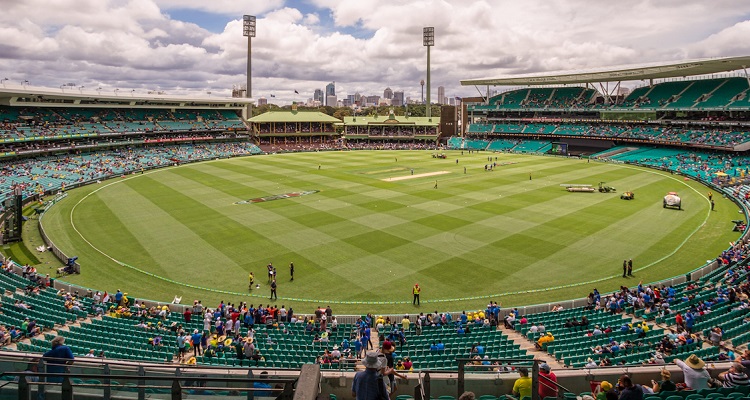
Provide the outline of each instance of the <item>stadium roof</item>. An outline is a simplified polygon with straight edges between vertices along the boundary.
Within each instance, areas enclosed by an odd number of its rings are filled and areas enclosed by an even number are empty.
[[[507,76],[496,78],[461,80],[461,85],[519,86],[591,83],[673,78],[721,73],[743,69],[750,66],[750,55],[740,57],[731,57],[689,60],[678,62],[639,64],[598,69],[538,73]]]
[[[438,126],[440,121],[440,117],[433,117],[429,118],[425,117],[397,116],[390,115],[388,116],[348,116],[344,117],[344,125],[351,126],[360,125],[358,126],[377,125],[404,125],[427,126]]]
[[[249,122],[256,123],[266,123],[303,122],[337,123],[342,122],[337,118],[333,117],[321,112],[315,111],[269,111],[249,119],[248,120]]]
[[[252,99],[243,98],[201,97],[177,96],[162,94],[145,94],[132,91],[116,91],[109,93],[70,86],[64,86],[60,88],[43,88],[17,85],[13,87],[7,84],[8,88],[0,88],[0,104],[14,106],[48,106],[93,107],[193,107],[198,108],[243,107],[254,102]]]

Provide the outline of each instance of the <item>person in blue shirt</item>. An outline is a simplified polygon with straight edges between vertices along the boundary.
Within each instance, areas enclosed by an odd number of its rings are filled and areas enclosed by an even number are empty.
[[[118,289],[115,295],[115,301],[119,304],[117,305],[121,305],[122,300],[124,295],[123,294],[119,289]]]
[[[58,336],[51,340],[52,348],[43,354],[43,359],[46,363],[46,372],[60,374],[65,373],[67,369],[67,365],[72,364],[75,358],[70,348],[64,345],[65,338],[61,336]],[[63,377],[49,377],[46,382],[55,382],[60,383],[63,381]]]
[[[202,353],[202,335],[197,328],[192,333],[191,338],[193,346],[194,354],[196,357]]]
[[[438,351],[444,351],[445,349],[445,345],[441,342],[443,341],[438,341],[437,346],[436,344],[437,350]]]
[[[437,345],[434,341],[430,347],[430,351],[433,352],[437,352],[438,350]]]
[[[378,352],[373,351],[367,353],[361,362],[365,369],[364,371],[360,371],[355,374],[352,384],[352,396],[357,400],[388,400],[388,394],[385,381],[379,373],[387,366],[386,356]]]
[[[272,390],[262,390],[265,389],[272,389],[271,385],[267,382],[268,376],[268,372],[264,371],[260,373],[260,377],[261,381],[257,381],[253,383],[253,388],[257,390],[253,391],[254,397],[273,397]]]
[[[460,317],[460,320],[462,324],[466,324],[467,320],[467,316],[465,311],[463,311]]]
[[[368,342],[369,344],[370,340],[367,336],[362,335],[364,336],[361,336],[359,341],[361,345],[361,350],[364,352],[368,351],[367,350]]]

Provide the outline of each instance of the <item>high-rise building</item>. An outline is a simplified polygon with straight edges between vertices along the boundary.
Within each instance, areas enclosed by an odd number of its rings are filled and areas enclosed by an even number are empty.
[[[391,103],[394,107],[399,107],[404,106],[404,92],[402,91],[396,91],[394,92],[393,93],[393,97]]]
[[[353,105],[356,104],[357,100],[356,95],[354,94],[349,94],[351,95],[347,95],[346,99],[342,101],[344,101],[348,102],[349,105]]]
[[[337,106],[337,97],[334,95],[328,95],[330,96],[326,96],[326,102],[325,104],[326,106],[335,107]]]
[[[328,98],[332,96],[335,98],[336,95],[335,90],[335,81],[330,83],[325,87],[326,105],[329,106],[333,106],[337,105],[335,99],[333,104],[329,104],[328,102]]]
[[[268,104],[267,98],[263,97],[259,97],[257,101],[257,106],[263,106]]]
[[[320,89],[316,89],[314,92],[313,101],[316,101],[320,103],[318,104],[323,104],[324,97],[324,93],[323,90]]]
[[[390,87],[387,87],[384,91],[383,98],[390,100],[393,98],[393,92]]]
[[[366,106],[376,106],[379,104],[380,96],[374,95],[369,95],[371,96],[366,96]]]
[[[446,103],[445,100],[445,90],[444,86],[439,86],[438,89],[437,103],[442,105]]]

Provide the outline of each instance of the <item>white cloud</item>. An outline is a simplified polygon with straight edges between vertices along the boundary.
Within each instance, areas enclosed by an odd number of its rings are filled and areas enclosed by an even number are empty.
[[[188,9],[197,10],[209,13],[221,14],[233,16],[241,16],[246,14],[253,15],[258,15],[278,8],[283,6],[285,0],[214,0],[210,1],[200,0],[155,0],[156,4],[165,9]]]
[[[628,2],[591,2],[586,0],[530,1],[493,0],[393,0],[386,3],[374,0],[288,0],[222,0],[211,2],[196,0],[31,0],[6,3],[0,18],[0,68],[13,82],[27,79],[36,84],[58,87],[62,82],[74,81],[92,88],[98,85],[169,90],[181,93],[183,88],[198,92],[211,90],[215,95],[228,94],[232,85],[244,83],[247,41],[242,35],[241,14],[257,15],[257,37],[253,39],[253,93],[260,97],[275,93],[277,101],[293,101],[295,88],[302,94],[295,99],[303,101],[328,82],[336,80],[339,97],[356,92],[381,95],[386,85],[416,99],[420,96],[419,80],[425,77],[426,59],[421,35],[423,26],[435,26],[436,45],[431,52],[433,93],[439,85],[446,86],[446,95],[474,95],[475,88],[458,86],[461,79],[498,76],[504,74],[574,69],[709,56],[749,55],[750,49],[746,39],[750,33],[750,3],[733,0],[635,0]],[[168,12],[177,8],[232,17],[220,33],[212,33],[193,23],[173,19]]]

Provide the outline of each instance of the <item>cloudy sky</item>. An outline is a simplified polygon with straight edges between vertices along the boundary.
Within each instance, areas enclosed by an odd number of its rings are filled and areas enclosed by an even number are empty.
[[[475,96],[474,87],[461,87],[458,80],[524,73],[591,68],[638,63],[750,54],[750,0],[640,0],[618,1],[569,0],[62,0],[0,0],[0,77],[8,88],[27,80],[33,85],[57,88],[69,82],[92,89],[144,92],[157,89],[175,95],[229,96],[232,86],[245,83],[246,39],[242,35],[242,14],[257,15],[257,37],[253,39],[253,94],[255,98],[275,96],[278,104],[310,98],[315,89],[335,80],[338,98],[355,93],[382,95],[387,86],[419,99],[421,79],[425,79],[426,51],[422,44],[422,26],[435,26],[436,45],[431,51],[433,97],[442,84],[448,96]]]

